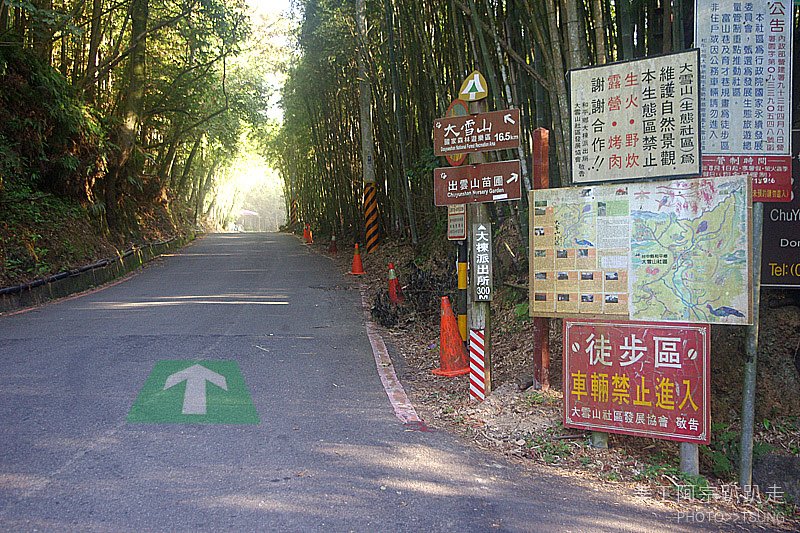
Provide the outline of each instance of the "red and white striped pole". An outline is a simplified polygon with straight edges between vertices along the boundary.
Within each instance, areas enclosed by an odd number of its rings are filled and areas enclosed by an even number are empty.
[[[470,396],[478,401],[484,401],[486,394],[485,348],[485,330],[470,329],[469,341],[470,363]]]

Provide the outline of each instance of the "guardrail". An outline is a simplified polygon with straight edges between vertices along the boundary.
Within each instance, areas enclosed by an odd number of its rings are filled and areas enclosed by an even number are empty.
[[[36,306],[51,300],[60,298],[98,286],[120,277],[140,267],[154,258],[183,246],[195,238],[196,234],[192,233],[185,236],[179,236],[163,241],[132,247],[115,258],[105,259],[74,269],[58,273],[23,284],[15,286],[0,288],[0,313]]]

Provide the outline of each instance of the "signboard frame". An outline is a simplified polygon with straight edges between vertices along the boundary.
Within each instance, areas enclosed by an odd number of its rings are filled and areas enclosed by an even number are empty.
[[[793,197],[791,202],[765,202],[763,206],[764,210],[762,248],[761,286],[788,289],[800,289],[800,179],[796,179],[800,173],[800,161],[792,159],[793,185]],[[793,243],[797,246],[788,246]],[[783,277],[786,281],[780,281]]]
[[[753,320],[751,192],[747,176],[723,178],[702,178],[693,180],[591,185],[559,189],[534,190],[529,193],[530,217],[530,313],[532,317],[580,318],[608,318],[610,314],[621,320],[704,323],[743,325]],[[719,269],[717,273],[706,272],[706,278],[681,279],[684,290],[695,296],[697,283],[714,281],[710,277],[719,275],[724,282],[713,296],[706,290],[709,300],[692,297],[691,308],[674,307],[676,299],[635,298],[653,290],[667,291],[658,282],[671,274],[673,268],[687,269],[708,257],[709,265]],[[693,244],[691,248],[663,250],[650,227],[659,227],[661,231],[694,232],[684,242]],[[723,201],[728,203],[724,217],[710,215]],[[734,241],[716,241],[724,229],[738,238]],[[656,317],[647,302],[655,302],[664,307]],[[678,218],[678,208],[691,217],[682,220]],[[716,189],[723,199],[717,199],[712,192]],[[646,234],[635,236],[637,230]],[[612,307],[622,307],[614,313]]]

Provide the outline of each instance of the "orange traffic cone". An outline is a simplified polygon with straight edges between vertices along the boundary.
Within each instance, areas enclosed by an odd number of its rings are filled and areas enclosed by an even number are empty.
[[[304,242],[307,244],[311,242],[310,229],[310,224],[306,223],[304,226],[303,235]]]
[[[396,305],[403,303],[405,299],[400,285],[395,272],[393,263],[389,263],[388,266],[389,272],[388,277],[389,281],[389,285],[388,289],[390,301]]]
[[[337,249],[336,236],[332,235],[330,243],[328,248],[328,252],[331,254],[335,254],[339,251]]]
[[[350,274],[355,275],[364,275],[365,273],[362,263],[358,243],[355,244],[355,250],[351,270]]]
[[[466,350],[460,334],[458,326],[448,297],[442,297],[441,304],[440,345],[440,368],[432,370],[434,374],[447,377],[453,377],[466,374],[470,372]]]

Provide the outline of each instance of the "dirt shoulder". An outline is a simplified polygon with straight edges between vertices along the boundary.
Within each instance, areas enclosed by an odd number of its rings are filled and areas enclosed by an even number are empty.
[[[680,473],[678,443],[610,434],[608,450],[591,448],[588,433],[563,427],[559,324],[551,323],[551,388],[547,391],[520,388],[532,373],[533,326],[520,305],[527,301],[527,293],[519,289],[527,280],[506,275],[497,297],[492,306],[494,391],[483,404],[469,399],[467,377],[441,378],[430,372],[439,366],[439,297],[453,293],[455,270],[447,256],[418,264],[409,246],[383,245],[374,253],[361,255],[366,274],[359,279],[368,294],[374,320],[385,325],[381,331],[396,361],[397,372],[420,415],[431,427],[451,431],[479,447],[519,464],[534,473],[544,467],[593,483],[602,483],[655,505],[671,508],[693,520],[748,527],[796,530],[800,527],[800,511],[792,502],[791,481],[778,479],[785,471],[760,479],[761,489],[741,491],[735,483],[734,463],[739,434],[736,419],[722,416],[716,426],[712,446],[701,447],[701,477],[694,478]],[[782,415],[758,426],[756,450],[765,456],[797,461],[800,442],[800,424],[796,417]],[[401,285],[405,286],[406,303],[400,309],[388,304],[388,263],[393,261]],[[332,257],[344,274],[351,269],[353,252],[339,244],[338,254],[330,254],[327,242],[310,245],[317,252]]]

